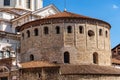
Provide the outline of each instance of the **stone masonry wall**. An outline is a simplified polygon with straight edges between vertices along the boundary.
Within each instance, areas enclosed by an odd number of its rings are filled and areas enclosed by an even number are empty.
[[[21,32],[21,34],[24,33],[24,39],[21,39],[21,54],[22,62],[30,61],[30,55],[33,54],[35,58],[35,60],[46,60],[51,62],[64,63],[64,52],[69,52],[70,56],[70,63],[73,64],[93,64],[93,53],[97,53],[98,55],[98,64],[101,65],[111,65],[111,61],[110,39],[110,29],[109,29],[103,25],[92,24],[86,23],[58,23],[55,24],[48,24],[44,25],[36,26],[26,29]],[[43,30],[47,25],[49,32],[49,34],[44,34],[44,30]],[[34,29],[35,29],[37,28],[39,32],[38,36],[34,36]],[[67,29],[69,25],[70,26],[72,27],[72,31],[71,33],[67,33]],[[56,34],[56,26],[59,26],[60,28],[60,34]],[[82,35],[79,31],[79,27],[81,26],[83,27],[83,31]],[[27,32],[28,29],[30,32],[30,38],[27,38],[26,32]],[[87,35],[90,34],[87,32],[92,31],[93,35],[91,36]],[[102,29],[102,33],[101,37],[99,34],[99,30]],[[105,35],[107,34],[107,36]],[[107,33],[106,32],[107,30]]]
[[[81,75],[77,74],[72,75],[74,74],[68,75],[60,74],[59,69],[57,68],[39,68],[37,69],[25,69],[20,71],[20,73],[19,80],[120,80],[120,76],[118,75],[98,75],[100,74],[96,75],[92,74],[92,75],[87,74],[85,75],[79,74]]]

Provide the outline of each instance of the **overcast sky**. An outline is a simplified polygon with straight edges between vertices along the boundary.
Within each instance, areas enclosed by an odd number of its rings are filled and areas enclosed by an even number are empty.
[[[66,4],[67,11],[83,15],[95,18],[106,21],[106,22],[110,23],[112,27],[111,30],[111,46],[112,48],[118,44],[120,43],[120,0],[66,0]],[[46,6],[50,4],[54,4],[59,10],[63,11],[65,7],[64,5],[65,1],[65,0],[43,0],[44,2],[44,6]]]

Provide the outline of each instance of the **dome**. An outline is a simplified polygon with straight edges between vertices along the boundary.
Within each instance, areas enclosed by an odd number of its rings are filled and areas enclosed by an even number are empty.
[[[106,26],[109,30],[111,27],[112,26],[108,23],[104,21],[97,19],[85,16],[73,13],[65,11],[61,12],[58,12],[60,13],[54,14],[49,16],[38,20],[32,21],[22,25],[23,26],[18,27],[19,32],[20,31],[24,29],[29,28],[31,26],[35,26],[33,25],[37,26],[35,25],[45,24],[58,23],[62,23],[60,22],[64,23],[68,22],[66,23],[70,22],[68,23],[74,23],[81,22],[82,20],[83,23],[90,22],[90,21],[94,23],[95,24],[96,24],[100,23],[101,25],[101,23],[106,25],[105,28]]]
[[[85,19],[90,18],[90,17],[85,16],[73,13],[65,11],[64,12],[56,13],[58,14],[51,15],[45,18],[87,18]]]

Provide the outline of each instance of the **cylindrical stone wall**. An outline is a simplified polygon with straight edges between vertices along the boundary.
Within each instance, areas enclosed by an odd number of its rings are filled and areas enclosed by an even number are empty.
[[[90,64],[107,65],[111,65],[111,61],[110,38],[110,25],[105,22],[102,22],[98,20],[94,21],[90,20],[86,20],[82,21],[82,19],[76,19],[72,18],[73,19],[55,19],[49,20],[51,19],[45,20],[43,20],[44,22],[44,24],[40,23],[42,22],[42,19],[39,21],[33,21],[32,23],[28,23],[22,26],[21,30],[21,54],[22,62],[30,61],[30,56],[31,54],[34,55],[34,60],[46,60],[51,62],[60,63],[80,64]],[[35,34],[35,29],[38,29],[38,34],[36,37]],[[47,35],[45,32],[45,27],[49,28],[46,30],[48,30]],[[30,37],[26,37],[29,35],[27,33],[28,29],[30,33]],[[55,28],[58,27],[59,27],[59,31]],[[65,52],[66,53],[68,54],[66,58]],[[24,36],[24,40],[23,38]]]

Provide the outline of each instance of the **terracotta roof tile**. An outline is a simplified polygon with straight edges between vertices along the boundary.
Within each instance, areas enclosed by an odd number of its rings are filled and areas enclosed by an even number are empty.
[[[60,12],[49,16],[44,18],[33,21],[26,23],[21,26],[19,26],[16,28],[20,31],[21,31],[32,26],[36,26],[37,24],[37,26],[41,24],[48,24],[49,23],[50,24],[56,20],[57,19],[56,23],[58,20],[58,19],[62,19],[64,23],[64,20],[72,19],[71,20],[73,19],[74,22],[74,19],[81,20],[87,20],[85,21],[90,20],[92,20],[94,23],[94,21],[99,22],[102,24],[102,23],[107,25],[109,26],[105,26],[110,29],[111,27],[112,26],[108,23],[104,21],[98,19],[92,18],[85,16],[73,13],[65,11],[64,12]],[[59,23],[59,22],[58,21],[58,23]]]
[[[21,68],[36,68],[49,67],[57,67],[57,65],[56,64],[45,61],[31,61],[29,62],[21,63],[20,66],[21,64]]]
[[[106,66],[92,65],[65,65],[61,66],[61,67],[60,71],[61,69],[61,74],[67,75],[74,74],[93,74],[98,75],[96,74],[109,75],[120,75],[120,69],[115,68],[110,66]]]
[[[65,11],[64,12],[56,13],[58,14],[51,15],[45,18],[70,18],[68,17],[73,18],[71,17],[76,18],[91,18],[86,16],[85,16],[73,13]]]

